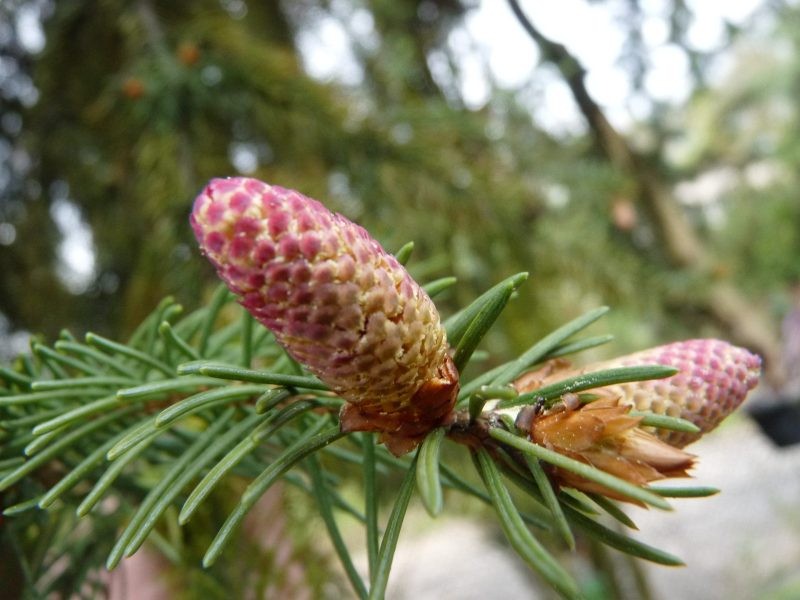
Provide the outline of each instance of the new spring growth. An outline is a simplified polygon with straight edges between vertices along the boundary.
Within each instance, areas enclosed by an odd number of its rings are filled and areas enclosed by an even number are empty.
[[[290,355],[303,364],[346,401],[339,418],[344,431],[377,431],[388,448],[398,455],[413,449],[430,430],[443,423],[451,414],[458,390],[458,375],[450,357],[445,332],[433,302],[392,255],[386,252],[363,228],[297,192],[249,178],[213,179],[196,199],[190,221],[202,251],[243,306],[272,333]]]
[[[714,428],[743,402],[747,394],[758,382],[761,362],[758,356],[721,340],[698,339],[669,344],[587,367],[578,371],[552,367],[524,375],[513,384],[519,392],[529,392],[567,377],[613,368],[659,364],[676,368],[680,372],[668,378],[611,385],[589,391],[594,399],[583,405],[579,397],[572,395],[545,413],[527,416],[525,426],[534,442],[640,485],[665,477],[684,476],[695,458],[680,449]],[[629,414],[631,409],[682,418],[695,424],[701,431],[693,433],[639,427],[642,417]],[[620,499],[628,499],[567,471],[555,470],[552,474],[559,483]]]

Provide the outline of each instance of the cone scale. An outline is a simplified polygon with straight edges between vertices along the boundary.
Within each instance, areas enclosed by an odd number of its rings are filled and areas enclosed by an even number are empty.
[[[449,419],[458,393],[458,374],[452,362],[444,330],[433,302],[398,261],[362,228],[303,194],[248,178],[213,179],[195,200],[190,222],[201,249],[238,300],[259,322],[272,331],[284,349],[346,401],[339,418],[344,431],[377,431],[390,450],[398,455],[413,449],[429,431]]]

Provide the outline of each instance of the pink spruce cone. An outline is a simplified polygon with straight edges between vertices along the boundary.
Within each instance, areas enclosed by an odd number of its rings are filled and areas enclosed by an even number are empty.
[[[213,179],[195,201],[190,221],[201,248],[221,277],[247,310],[274,334],[281,346],[347,401],[341,413],[341,427],[347,431],[378,431],[391,451],[399,455],[414,448],[429,431],[443,422],[451,414],[458,390],[458,375],[449,355],[445,332],[434,304],[398,261],[362,228],[302,194],[250,178]]]
[[[522,376],[515,384],[519,392],[527,392],[573,375],[627,366],[652,365],[664,365],[679,369],[679,373],[669,378],[612,385],[593,391],[606,396],[618,397],[619,404],[627,405],[637,410],[683,418],[700,427],[701,433],[693,434],[657,429],[652,432],[671,446],[682,448],[713,429],[743,402],[748,392],[755,387],[759,380],[761,363],[760,358],[746,350],[717,339],[696,339],[668,344],[604,362],[591,365],[578,371],[560,371],[542,376],[536,372]]]

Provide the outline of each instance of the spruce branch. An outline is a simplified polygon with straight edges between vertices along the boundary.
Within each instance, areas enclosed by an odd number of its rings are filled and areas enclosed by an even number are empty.
[[[334,304],[333,314],[344,315],[354,301],[391,331],[395,347],[420,351],[401,367],[394,363],[394,351],[384,354],[383,338],[351,329],[323,330],[317,314],[289,312],[308,308],[304,303],[280,305],[294,328],[291,335],[259,328],[247,312],[234,313],[231,292],[220,286],[206,306],[185,316],[171,298],[160,303],[125,344],[91,333],[81,343],[66,333],[50,347],[37,341],[31,354],[0,370],[0,425],[4,439],[0,454],[0,489],[4,490],[4,514],[19,544],[31,588],[46,591],[53,563],[68,550],[54,549],[49,563],[26,526],[44,513],[61,527],[87,522],[93,532],[114,531],[101,557],[92,553],[93,565],[114,568],[148,541],[177,560],[182,553],[165,532],[196,525],[204,509],[222,496],[230,498],[225,521],[213,523],[215,534],[201,559],[206,568],[221,560],[241,525],[267,490],[283,480],[317,508],[336,554],[357,597],[384,597],[396,547],[415,489],[432,517],[444,513],[449,494],[464,494],[492,507],[513,549],[563,597],[580,597],[581,589],[533,532],[551,531],[571,550],[577,533],[631,555],[661,564],[680,565],[679,559],[602,525],[600,512],[631,528],[636,526],[615,501],[670,508],[665,498],[704,497],[717,491],[706,486],[656,487],[651,482],[685,474],[695,458],[677,448],[714,427],[721,417],[735,409],[758,378],[758,358],[716,339],[680,342],[576,372],[559,357],[606,342],[609,336],[582,336],[608,309],[594,309],[538,340],[519,356],[470,377],[464,368],[527,276],[523,273],[503,280],[443,323],[422,286],[407,284],[407,297],[394,298],[395,285],[378,285],[385,271],[405,283],[410,245],[393,257],[369,244],[360,248],[363,262],[357,267],[339,250],[344,273],[359,273],[375,285],[358,285],[345,293],[330,285],[327,263],[305,265],[323,282],[309,293]],[[370,576],[362,581],[336,515],[352,514],[363,529]],[[334,370],[324,349],[338,343],[352,349],[363,370]],[[363,507],[345,499],[342,466],[357,465],[363,481]],[[381,515],[380,488],[388,477],[403,478],[389,515]],[[484,490],[464,478],[454,456],[475,461]],[[254,317],[277,312],[267,291],[263,298],[249,297]],[[366,237],[359,231],[339,222],[339,242]],[[526,497],[526,510],[518,510],[506,483],[513,483]],[[307,225],[326,222],[327,215],[315,204]],[[304,245],[284,242],[281,251],[296,258]],[[429,291],[442,290],[454,281],[446,278],[427,287]],[[219,247],[213,231],[203,233],[204,243]],[[430,333],[433,347],[413,346]],[[305,206],[301,197],[281,193],[297,206]],[[249,181],[237,181],[236,190],[253,188]],[[204,218],[216,224],[213,205]],[[376,316],[392,310],[395,322]],[[241,285],[242,269],[231,275]],[[417,378],[413,386],[393,384]]]

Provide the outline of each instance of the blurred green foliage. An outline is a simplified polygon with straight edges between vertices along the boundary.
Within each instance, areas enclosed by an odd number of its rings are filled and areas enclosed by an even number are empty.
[[[46,44],[40,53],[25,53],[18,39],[8,38],[3,51],[31,76],[39,101],[26,103],[7,93],[1,109],[22,117],[20,132],[4,133],[8,144],[28,159],[8,177],[0,219],[14,225],[17,239],[0,253],[0,309],[15,327],[55,335],[62,326],[125,333],[166,293],[193,307],[202,299],[211,276],[198,257],[185,220],[193,197],[208,178],[242,172],[316,196],[368,228],[391,249],[413,238],[431,274],[456,274],[461,283],[445,302],[459,307],[489,283],[519,270],[531,271],[533,284],[506,318],[505,335],[495,336],[493,349],[504,353],[523,347],[535,334],[602,302],[618,309],[619,351],[693,332],[700,327],[692,296],[709,274],[670,266],[646,212],[636,208],[635,181],[611,166],[588,133],[552,135],[542,128],[526,86],[514,91],[496,89],[482,108],[468,107],[457,84],[464,75],[449,38],[473,8],[457,1],[244,3],[207,0],[190,3],[110,0],[102,3],[39,3],[16,0],[3,9],[11,16],[30,5],[41,6]],[[705,83],[716,54],[697,52],[679,35],[674,36],[694,60],[695,91],[684,107],[654,103],[650,117],[637,123],[635,140],[668,182],[688,181],[712,169],[724,169],[737,183],[708,201],[712,210],[724,215],[724,225],[709,224],[703,210],[690,211],[696,225],[705,229],[721,263],[713,275],[732,279],[757,300],[795,276],[800,214],[793,192],[797,142],[790,136],[797,118],[790,82],[798,79],[795,55],[779,51],[778,44],[755,48],[761,35],[731,28],[723,54],[742,66],[731,79],[711,87]],[[75,203],[91,228],[96,256],[95,276],[86,290],[76,296],[65,289],[57,275],[59,234],[47,207],[61,197]],[[349,34],[351,81],[319,81],[308,74],[299,39],[332,21]],[[630,40],[625,58],[633,76],[646,68],[647,46],[635,42],[641,8],[632,4],[629,22],[619,24]],[[781,16],[768,32],[786,44],[795,44],[796,10],[778,3],[764,9]],[[691,20],[685,5],[670,7],[676,33]],[[750,183],[745,176],[757,161],[774,177]],[[449,77],[431,72],[431,56],[447,57]],[[355,16],[372,24],[367,38],[349,26]],[[768,58],[774,68],[766,72],[755,67]],[[519,52],[536,52],[533,43]]]

